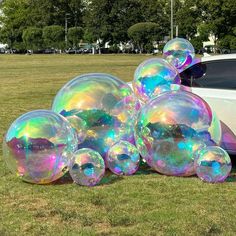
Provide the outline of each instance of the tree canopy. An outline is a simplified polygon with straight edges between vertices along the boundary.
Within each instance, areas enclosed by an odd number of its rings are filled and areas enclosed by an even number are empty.
[[[41,48],[43,44],[42,39],[42,30],[41,28],[33,27],[29,27],[23,31],[23,33],[22,38],[24,43],[26,47],[27,48],[32,50],[36,50]]]
[[[78,47],[79,45],[80,40],[83,38],[83,28],[81,27],[71,27],[70,29],[69,27],[68,34],[68,39],[70,46],[72,46],[74,48]]]
[[[141,22],[145,23],[150,22],[158,25],[158,31],[155,27],[156,38],[163,40],[164,36],[170,36],[170,0],[85,0],[3,0],[0,5],[0,42],[7,43],[10,48],[38,47],[48,45],[47,39],[35,41],[36,28],[41,29],[36,33],[40,36],[40,30],[44,31],[44,27],[59,25],[68,36],[69,45],[77,46],[82,37],[86,42],[94,42],[98,40],[101,45],[108,41],[110,45],[115,45],[121,42],[135,41],[133,34],[128,33],[128,29]],[[209,34],[213,35],[216,43],[235,46],[236,28],[236,1],[228,0],[174,0],[174,25],[178,27],[180,36],[197,42],[207,40]],[[33,44],[29,44],[30,36],[35,39]],[[64,28],[66,23],[68,28],[72,28],[67,32]],[[63,47],[62,42],[56,46]],[[148,41],[152,40],[150,36]],[[229,41],[229,38],[231,43],[225,43]]]
[[[56,25],[52,25],[50,26],[45,26],[43,29],[43,34],[42,34],[46,47],[51,48],[64,48],[64,38],[65,34],[64,29],[62,26]]]
[[[159,41],[161,37],[160,36],[161,34],[160,27],[158,24],[150,22],[146,22],[142,23],[138,23],[132,26],[128,29],[128,34],[129,36],[138,47],[141,53],[145,48],[147,52],[148,50],[154,46],[150,45],[153,41],[158,41],[159,38]]]

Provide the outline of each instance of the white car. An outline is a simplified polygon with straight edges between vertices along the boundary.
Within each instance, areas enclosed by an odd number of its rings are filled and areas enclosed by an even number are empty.
[[[225,149],[232,154],[236,154],[236,86],[236,54],[226,54],[228,55],[207,56],[201,58],[201,61],[191,66],[179,74],[182,79],[182,84],[184,85],[191,86],[192,92],[198,95],[208,102],[208,103],[221,121],[222,129],[222,142],[221,146]]]

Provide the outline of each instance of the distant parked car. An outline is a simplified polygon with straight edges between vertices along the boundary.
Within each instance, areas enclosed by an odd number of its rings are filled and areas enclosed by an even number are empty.
[[[42,52],[45,54],[52,54],[56,53],[56,50],[52,48],[51,49],[49,48],[50,49],[46,49]]]
[[[219,52],[222,54],[227,54],[236,53],[236,49],[223,48],[218,50],[220,51]]]
[[[81,48],[77,49],[73,49],[71,48],[65,51],[67,55],[68,54],[79,54],[83,53],[83,49]]]
[[[85,48],[82,53],[87,54],[92,53],[92,48]]]
[[[5,52],[7,54],[13,54],[18,53],[16,49],[6,49]]]
[[[83,54],[92,53],[92,49],[90,48],[86,48],[72,49],[72,48],[65,51],[67,54]]]
[[[200,62],[193,65],[180,73],[182,80],[182,84],[192,87],[192,92],[205,99],[216,113],[222,122],[223,134],[223,141],[222,146],[230,153],[236,154],[236,54],[229,54],[225,55],[221,55],[204,57],[203,56]]]

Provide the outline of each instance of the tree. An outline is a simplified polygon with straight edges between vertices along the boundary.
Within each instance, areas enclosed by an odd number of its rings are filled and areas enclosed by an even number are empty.
[[[28,27],[27,29],[23,31],[23,36],[22,34],[23,41],[25,44],[27,49],[36,50],[42,48],[43,41],[42,38],[42,30],[41,28],[33,27]]]
[[[65,35],[64,29],[62,26],[56,25],[50,25],[52,26],[47,26],[43,28],[43,39],[46,47],[50,48],[63,49],[65,45],[64,43],[64,39]]]
[[[73,47],[78,47],[78,45],[80,41],[83,37],[83,28],[81,27],[72,27],[68,29],[68,40],[69,44]]]
[[[132,25],[141,21],[143,21],[143,18],[141,10],[141,5],[139,1],[135,0],[115,0],[113,4],[109,15],[108,22],[108,26],[110,23],[110,33],[109,39],[112,45],[117,44],[121,42],[127,42],[129,39],[127,32],[127,31]]]
[[[27,0],[4,0],[0,6],[0,10],[2,10],[2,14],[0,15],[1,29],[0,28],[1,36],[1,41],[4,43],[8,44],[8,48],[13,48],[22,49],[23,45],[22,36],[23,31],[26,27],[27,11]]]
[[[141,1],[137,0],[101,0],[99,1],[95,0],[91,0],[87,7],[86,13],[84,18],[84,22],[86,22],[86,27],[85,36],[91,40],[95,41],[99,40],[104,43],[109,41],[111,45],[120,43],[121,42],[125,42],[129,40],[127,33],[128,28],[134,24],[139,22],[143,19],[141,9]]]
[[[84,29],[84,38],[90,42],[99,42],[99,47],[107,42],[112,46],[116,47],[117,44],[121,42],[125,43],[129,40],[128,33],[128,29],[133,25],[142,22],[155,22],[159,24],[159,31],[158,35],[161,40],[164,36],[170,34],[170,5],[171,1],[163,0],[65,0],[7,0],[1,1],[0,8],[2,14],[0,14],[0,38],[3,43],[7,43],[12,48],[21,48],[26,46],[22,39],[23,33],[28,27],[33,27],[42,28],[52,25],[57,25],[64,28],[66,18],[69,28],[80,26]],[[195,39],[197,32],[201,40],[206,39],[209,34],[213,35],[216,43],[222,39],[227,35],[236,36],[236,1],[232,0],[174,0],[174,25],[178,25],[179,31],[179,35],[188,39]],[[71,44],[78,44],[72,40]]]
[[[219,40],[219,47],[223,49],[236,49],[236,37],[232,35],[226,35],[225,37]]]
[[[37,27],[42,28],[49,25],[59,25],[64,27],[65,21],[65,15],[68,14],[68,27],[82,25],[82,19],[84,12],[84,0],[36,0],[4,0],[0,5],[0,9],[2,13],[0,16],[0,30],[1,34],[0,37],[3,43],[7,43],[11,47],[19,48],[25,46],[22,39],[23,32],[26,28],[31,27]]]
[[[36,0],[38,1],[32,0],[28,0],[28,10],[27,25],[31,26],[44,27],[50,25],[57,25],[64,26],[65,22],[65,17],[67,13],[68,17],[68,26],[70,27],[75,26],[79,24],[82,25],[82,19],[84,8],[83,1],[81,0]]]
[[[210,34],[212,34],[214,37],[215,44],[217,44],[217,41],[223,38],[227,35],[232,35],[233,33],[233,27],[235,27],[236,11],[236,1],[228,0],[202,0],[202,7],[203,5],[202,13],[202,17]]]
[[[236,37],[235,36],[231,39],[230,44],[230,49],[235,50],[236,50]]]
[[[200,51],[203,47],[203,41],[201,37],[199,36],[192,38],[190,41],[194,48],[196,53]]]
[[[234,35],[236,36],[236,27],[234,27],[233,30],[232,30]]]
[[[160,28],[158,24],[156,23],[148,22],[144,22],[142,23],[138,23],[132,26],[128,29],[128,34],[129,36],[132,40],[138,47],[141,53],[145,49],[149,49],[148,51],[150,50],[150,46],[152,46],[154,41],[158,41],[156,40],[160,39]]]
[[[199,39],[202,41],[208,41],[209,39],[209,35],[211,31],[212,30],[208,27],[210,26],[205,23],[201,23],[198,25],[198,29]]]
[[[178,2],[178,6],[176,6],[175,24],[178,25],[179,32],[179,36],[189,39],[190,39],[194,38],[198,30],[198,24],[202,22],[201,15],[201,0],[196,0],[194,1],[190,0],[186,0],[182,2]]]

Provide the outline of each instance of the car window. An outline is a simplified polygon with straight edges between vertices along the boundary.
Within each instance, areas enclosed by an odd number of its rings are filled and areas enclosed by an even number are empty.
[[[185,85],[195,87],[211,88],[232,89],[236,89],[236,62],[235,58],[230,60],[223,60],[213,61],[198,63],[187,69],[180,74],[180,75],[182,79],[182,84]]]

